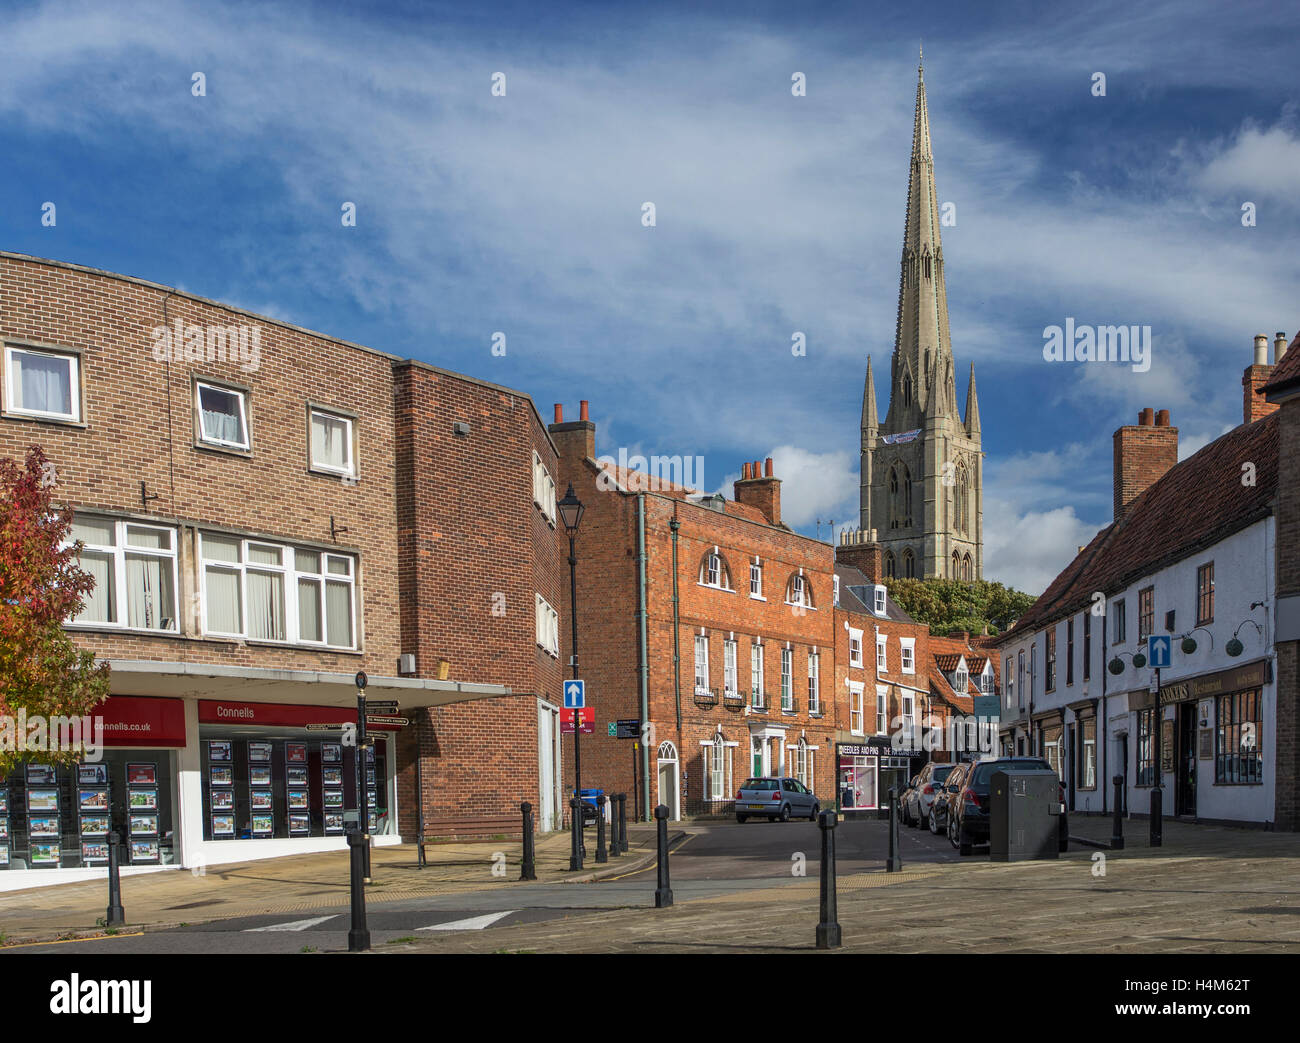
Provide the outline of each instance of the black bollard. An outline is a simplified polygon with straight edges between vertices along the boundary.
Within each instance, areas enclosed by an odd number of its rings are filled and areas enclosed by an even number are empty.
[[[580,833],[582,826],[582,812],[579,799],[575,796],[570,799],[571,821],[571,844],[570,871],[581,871],[583,867],[583,861],[581,852]]]
[[[522,814],[522,860],[520,880],[536,880],[532,806],[530,802],[523,802],[520,806]]]
[[[606,845],[606,829],[604,803],[603,797],[601,803],[596,806],[597,834],[597,844],[595,858],[596,864],[603,864],[608,862],[608,857]]]
[[[627,853],[628,849],[628,843],[626,809],[626,792],[621,792],[617,796],[618,804],[619,840],[620,854]]]
[[[1113,778],[1114,792],[1114,805],[1112,837],[1110,845],[1112,850],[1120,850],[1124,848],[1123,828],[1122,823],[1123,791],[1124,777],[1116,774]]]
[[[108,867],[109,901],[105,921],[108,928],[125,925],[124,909],[121,900],[119,861],[120,834],[115,831],[109,834],[109,862]]]
[[[348,935],[348,952],[361,952],[370,949],[370,933],[367,926],[364,885],[365,868],[364,864],[368,838],[359,826],[347,834],[350,856],[351,925]]]
[[[841,944],[841,929],[837,919],[837,906],[834,832],[838,817],[834,811],[822,811],[817,821],[821,830],[820,905],[820,920],[816,929],[816,947],[820,949],[838,948]]]
[[[663,908],[673,905],[673,896],[670,886],[667,829],[668,808],[662,804],[655,807],[654,816],[657,822],[657,849],[658,865],[657,888],[655,894],[655,908]]]
[[[608,798],[609,802],[610,822],[610,836],[609,853],[610,857],[617,857],[622,854],[619,830],[620,824],[619,820],[617,794],[610,794]]]
[[[899,828],[897,802],[898,788],[892,788],[887,792],[890,801],[889,814],[889,853],[887,863],[887,873],[901,870],[901,853],[899,849]]]
[[[1158,785],[1152,788],[1150,799],[1150,831],[1149,846],[1154,847],[1162,847],[1162,831],[1163,811],[1162,786]]]

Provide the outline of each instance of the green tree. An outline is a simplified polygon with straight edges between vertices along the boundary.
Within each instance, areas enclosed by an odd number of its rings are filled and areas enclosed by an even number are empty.
[[[1037,598],[994,581],[982,580],[967,582],[933,577],[928,579],[891,578],[885,581],[891,598],[914,619],[928,625],[933,633],[943,636],[954,630],[965,630],[974,634],[989,633],[994,634],[1003,632],[1032,605]]]
[[[81,611],[85,595],[94,587],[94,579],[77,565],[82,544],[68,545],[73,510],[53,503],[57,474],[39,446],[32,446],[22,467],[11,458],[0,458],[0,715],[12,722],[23,709],[29,719],[84,716],[109,693],[108,664],[96,665],[93,653],[77,649],[61,624]],[[0,745],[0,778],[29,757],[7,741]],[[73,763],[81,756],[76,749],[41,755],[42,762]]]

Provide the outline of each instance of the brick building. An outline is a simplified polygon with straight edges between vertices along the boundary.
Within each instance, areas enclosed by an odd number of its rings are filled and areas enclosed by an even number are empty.
[[[770,464],[745,463],[732,500],[700,493],[595,456],[595,429],[583,402],[578,420],[565,421],[559,405],[549,429],[558,449],[560,486],[571,484],[586,509],[577,538],[580,666],[596,721],[595,734],[581,738],[582,786],[628,793],[629,813],[646,818],[646,809],[664,803],[673,816],[730,813],[737,785],[752,773],[796,776],[821,796],[834,791],[834,550],[828,545],[793,532],[780,521],[780,483]],[[638,740],[609,737],[607,725],[616,720],[643,722]]]
[[[1299,364],[1283,333],[1276,336],[1273,365],[1268,364],[1268,338],[1256,336],[1253,362],[1243,373],[1243,422],[1179,463],[1178,432],[1167,411],[1148,409],[1114,433],[1114,521],[1100,532],[1053,581],[1031,609],[998,642],[1004,672],[1003,751],[1044,756],[1065,782],[1071,811],[1105,813],[1113,808],[1109,779],[1122,777],[1121,798],[1130,812],[1142,814],[1158,800],[1164,814],[1208,821],[1297,829],[1296,711],[1293,639],[1300,636],[1281,598],[1294,592],[1295,516],[1287,424]],[[1169,664],[1156,671],[1147,660],[1148,638],[1168,638]]]
[[[374,752],[374,829],[379,844],[415,835],[417,752],[427,834],[501,832],[515,825],[521,798],[538,804],[543,825],[558,826],[562,783],[555,698],[561,673],[557,629],[563,583],[553,504],[554,447],[529,396],[136,279],[59,262],[0,252],[0,454],[21,459],[30,445],[40,443],[58,472],[57,498],[74,506],[83,565],[98,581],[80,617],[68,625],[76,642],[112,664],[112,697],[96,711],[105,719],[105,760],[77,780],[70,771],[19,773],[0,783],[8,802],[6,865],[93,872],[106,855],[106,822],[129,837],[127,864],[141,871],[343,846],[343,813],[356,807],[355,762],[338,729],[356,713],[354,674],[366,671],[372,700],[396,701],[410,727],[379,730]],[[80,802],[79,783],[104,791]]]

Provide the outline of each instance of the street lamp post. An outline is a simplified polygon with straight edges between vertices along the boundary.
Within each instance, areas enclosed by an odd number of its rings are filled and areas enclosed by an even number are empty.
[[[579,675],[578,658],[578,631],[576,597],[576,558],[575,537],[585,509],[584,504],[576,497],[571,481],[564,496],[556,505],[569,537],[569,563],[571,584],[571,662],[573,679],[577,680]],[[582,726],[575,712],[574,727],[574,795],[577,800],[572,824],[573,834],[570,869],[577,871],[583,868],[582,860],[584,855],[581,788],[580,734]]]
[[[370,949],[370,933],[367,926],[364,888],[368,874],[364,861],[364,845],[367,840],[362,824],[361,816],[365,809],[359,807],[358,818],[355,827],[348,835],[350,863],[351,926],[348,938],[349,952],[359,952]],[[357,750],[357,792],[359,806],[365,803],[363,783],[364,779],[364,743],[366,708],[365,688],[368,680],[365,671],[356,673],[358,725],[359,732]]]

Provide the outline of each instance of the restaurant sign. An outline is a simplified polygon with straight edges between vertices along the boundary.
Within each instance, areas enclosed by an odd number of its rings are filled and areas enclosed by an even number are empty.
[[[1260,660],[1256,662],[1160,686],[1160,704],[1164,705],[1220,695],[1263,686],[1268,680],[1268,660]]]

